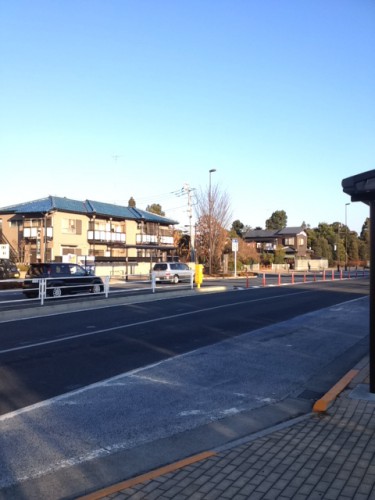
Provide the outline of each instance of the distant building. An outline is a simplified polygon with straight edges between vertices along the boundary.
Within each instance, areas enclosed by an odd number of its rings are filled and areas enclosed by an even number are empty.
[[[279,230],[249,230],[244,234],[243,238],[246,243],[254,247],[258,253],[274,253],[277,247],[281,246],[285,252],[287,258],[297,258],[308,257],[307,242],[307,235],[302,227],[286,227]]]
[[[80,262],[86,259],[108,264],[121,263],[126,267],[126,275],[149,270],[153,262],[175,259],[176,253],[173,236],[173,227],[177,221],[130,206],[126,207],[92,200],[79,201],[61,197],[50,196],[37,200],[0,208],[0,243],[10,244],[11,258],[20,262],[30,263],[39,261],[63,261],[72,260]]]

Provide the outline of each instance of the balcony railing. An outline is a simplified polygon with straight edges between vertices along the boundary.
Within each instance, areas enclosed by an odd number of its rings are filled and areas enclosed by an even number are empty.
[[[94,230],[96,231],[89,230],[87,233],[87,237],[88,241],[102,242],[107,243],[119,243],[126,244],[126,233],[116,232],[101,230]]]
[[[174,241],[172,236],[160,236],[159,239],[157,235],[145,235],[137,234],[136,237],[136,244],[146,244],[155,245],[159,244],[168,245],[173,245]]]
[[[160,243],[163,244],[172,245],[174,244],[174,240],[173,236],[160,236]]]
[[[44,238],[45,236],[45,228],[47,232],[46,234],[48,239],[52,239],[53,237],[53,229],[52,227],[42,228],[34,227],[30,227],[28,228],[24,228],[23,231],[23,237],[26,239],[33,239]]]

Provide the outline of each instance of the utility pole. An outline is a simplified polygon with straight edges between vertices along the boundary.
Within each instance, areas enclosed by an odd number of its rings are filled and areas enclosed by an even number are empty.
[[[188,198],[188,209],[187,211],[189,219],[189,248],[190,260],[191,262],[196,259],[193,259],[193,253],[195,249],[195,245],[193,244],[192,233],[192,192],[195,188],[190,188],[190,186],[188,183],[184,183],[184,185],[182,189],[183,193],[186,193]]]
[[[209,222],[209,271],[209,275],[211,275],[212,271],[212,223],[211,219],[212,215],[212,210],[211,189],[211,174],[217,171],[215,170],[217,169],[210,169],[209,172]]]

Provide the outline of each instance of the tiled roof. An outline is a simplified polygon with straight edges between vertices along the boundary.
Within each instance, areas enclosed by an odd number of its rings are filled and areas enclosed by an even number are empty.
[[[277,232],[278,235],[294,235],[299,234],[304,231],[303,227],[297,226],[299,227],[286,227],[282,229]]]
[[[142,219],[148,222],[154,222],[169,225],[177,224],[177,221],[134,207],[128,207],[91,200],[80,201],[63,197],[49,196],[49,197],[6,207],[0,208],[0,214],[44,214],[53,211],[59,211],[80,214],[84,214],[89,217],[95,215],[101,217],[110,217],[123,219],[138,220]]]
[[[279,236],[291,235],[295,235],[299,234],[304,231],[302,227],[286,227],[279,230],[250,230],[245,233],[244,236],[245,239],[269,239],[276,238]]]
[[[271,238],[276,236],[277,231],[271,230],[261,230],[257,229],[255,230],[250,230],[245,233],[244,238],[248,237],[267,238]]]

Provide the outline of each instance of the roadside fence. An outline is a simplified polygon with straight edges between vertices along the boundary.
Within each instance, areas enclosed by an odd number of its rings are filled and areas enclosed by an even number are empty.
[[[344,280],[348,279],[369,277],[369,271],[367,270],[350,269],[337,271],[333,270],[324,270],[320,272],[291,272],[286,274],[278,273],[277,274],[271,273],[261,273],[261,280],[262,286],[279,286],[289,284],[294,284],[312,282],[325,281]]]
[[[162,290],[184,288],[194,289],[194,273],[192,273],[188,281],[182,281],[177,284],[173,283],[157,281],[155,273],[145,275],[136,275],[116,280],[112,279],[108,276],[101,278],[103,283],[85,283],[82,278],[69,277],[69,284],[64,284],[60,283],[54,278],[36,278],[0,280],[0,305],[5,306],[8,304],[20,303],[24,302],[28,303],[37,302],[43,306],[47,300],[56,300],[70,295],[76,297],[101,296],[105,298],[127,292],[148,292],[155,293]]]

